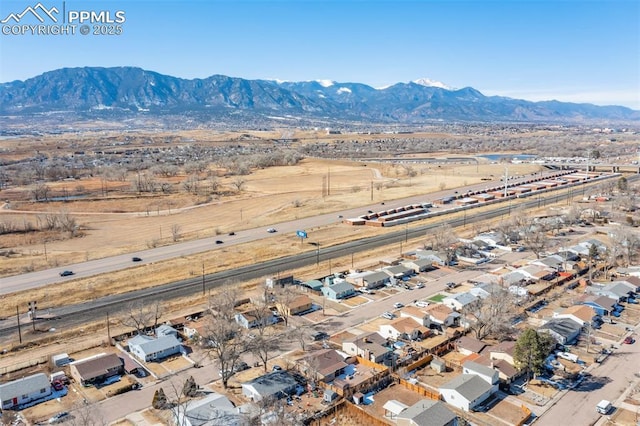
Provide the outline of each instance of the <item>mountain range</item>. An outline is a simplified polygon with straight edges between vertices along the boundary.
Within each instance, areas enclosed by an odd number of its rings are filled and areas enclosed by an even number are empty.
[[[168,116],[185,115],[203,120],[237,115],[245,121],[247,117],[274,119],[281,117],[378,123],[420,124],[435,121],[500,122],[571,122],[612,121],[631,122],[640,121],[640,112],[621,106],[601,106],[553,101],[535,102],[496,96],[486,96],[471,87],[453,89],[441,83],[423,79],[376,89],[365,84],[324,81],[285,82],[272,80],[253,80],[217,75],[202,79],[183,79],[133,67],[83,67],[54,70],[26,80],[0,84],[0,116],[31,116],[52,113],[64,114],[75,118],[109,116]]]

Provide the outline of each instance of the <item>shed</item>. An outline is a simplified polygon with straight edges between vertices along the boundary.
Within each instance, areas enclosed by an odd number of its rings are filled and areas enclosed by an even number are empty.
[[[330,403],[334,401],[339,395],[334,391],[330,389],[325,389],[323,396],[323,401],[327,403]]]
[[[365,396],[364,394],[360,392],[356,392],[353,396],[353,402],[357,405],[363,404]]]
[[[446,363],[442,360],[438,358],[434,358],[431,362],[430,365],[431,369],[439,373],[443,373],[446,372]]]
[[[54,366],[59,367],[69,364],[71,361],[68,354],[66,353],[62,353],[60,354],[52,355],[51,360]]]
[[[398,415],[408,408],[408,406],[396,400],[389,400],[382,406],[385,411],[385,417],[392,419],[396,419]]]

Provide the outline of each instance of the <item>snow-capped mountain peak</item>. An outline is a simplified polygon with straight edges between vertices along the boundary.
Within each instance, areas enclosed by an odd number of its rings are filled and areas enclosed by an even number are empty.
[[[428,78],[420,78],[412,81],[413,83],[427,87],[435,87],[447,90],[454,90],[453,88],[441,82],[432,80]]]
[[[317,83],[326,88],[332,86],[334,83],[334,81],[330,80],[323,79],[321,80],[316,80]]]

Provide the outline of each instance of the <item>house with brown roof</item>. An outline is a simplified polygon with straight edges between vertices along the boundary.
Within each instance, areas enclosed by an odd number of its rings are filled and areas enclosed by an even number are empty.
[[[503,341],[496,345],[487,347],[482,353],[488,353],[489,358],[492,360],[503,360],[511,364],[511,365],[515,365],[514,361],[515,341]]]
[[[432,329],[444,332],[445,328],[458,326],[460,321],[461,315],[449,307],[443,304],[433,304],[428,306],[424,309],[428,316],[425,321],[424,325]]]
[[[396,340],[412,340],[421,339],[425,337],[429,334],[430,330],[419,322],[412,318],[406,317],[401,317],[393,320],[389,323],[384,324],[380,326],[379,333],[384,337]]]
[[[554,313],[553,318],[569,318],[577,322],[582,326],[588,325],[592,325],[594,319],[597,315],[592,307],[585,305],[576,305],[566,308],[558,313]]]
[[[348,364],[344,360],[343,356],[333,349],[322,349],[324,350],[315,351],[300,359],[298,366],[299,370],[307,377],[313,380],[319,380],[327,383],[332,381],[338,376],[344,373],[344,371]]]
[[[113,376],[124,374],[124,361],[115,354],[111,354],[102,354],[92,357],[72,362],[70,365],[70,374],[75,380],[85,386],[100,383]]]
[[[464,355],[469,355],[473,353],[480,354],[481,352],[487,345],[486,343],[480,340],[473,338],[469,336],[461,336],[455,343],[456,350],[460,353]]]
[[[422,325],[427,326],[428,322],[429,315],[427,313],[423,308],[419,308],[415,306],[404,306],[399,312],[401,318],[410,318],[414,320]]]
[[[303,312],[311,310],[313,306],[312,299],[308,296],[303,294],[297,296],[285,307],[287,316],[290,316],[299,314]]]
[[[377,363],[382,363],[391,356],[392,352],[389,348],[387,339],[376,332],[366,333],[347,339],[342,342],[342,350],[348,354],[354,356],[359,356],[370,361]]]

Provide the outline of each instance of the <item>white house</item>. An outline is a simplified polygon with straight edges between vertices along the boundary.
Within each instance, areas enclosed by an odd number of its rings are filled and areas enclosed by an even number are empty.
[[[473,374],[461,374],[452,380],[441,386],[439,389],[442,399],[449,404],[464,411],[468,411],[472,410],[479,405],[497,391],[498,386],[490,384],[477,375]]]
[[[236,313],[235,318],[236,322],[245,328],[249,329],[257,327],[261,325],[266,326],[271,325],[276,323],[278,319],[274,316],[270,310],[264,310],[260,311],[254,310],[250,310],[248,311]]]
[[[169,335],[158,338],[142,335],[138,335],[129,340],[128,346],[131,353],[140,360],[147,362],[162,359],[172,355],[179,354],[182,349],[182,345],[175,336]]]
[[[44,373],[38,373],[33,375],[28,376],[15,380],[0,385],[0,406],[3,410],[19,408],[22,405],[50,396],[52,393],[52,387],[47,377]]]
[[[468,292],[464,292],[451,295],[446,297],[442,300],[442,304],[449,307],[454,310],[461,311],[465,307],[478,300],[479,298]]]
[[[499,373],[494,369],[478,363],[472,361],[468,361],[463,364],[463,374],[473,374],[478,376],[489,384],[494,385],[498,383],[499,379]]]
[[[391,338],[395,340],[401,339],[412,340],[425,337],[429,333],[429,329],[419,322],[412,318],[408,317],[400,317],[380,326],[379,334],[386,338]]]

